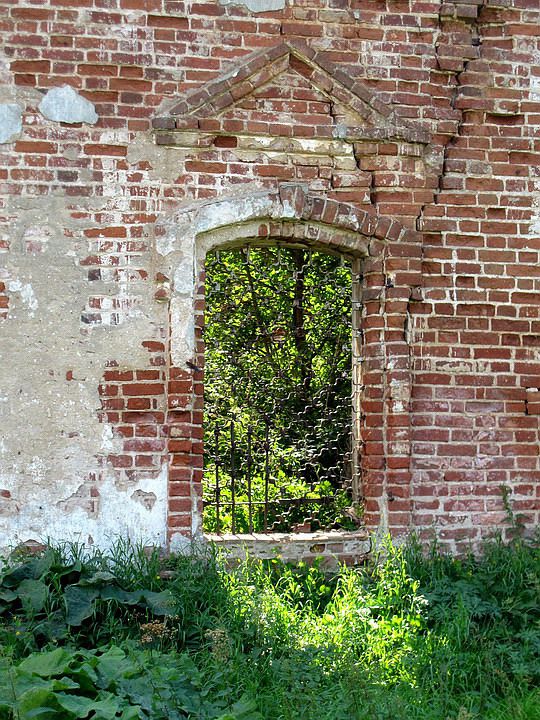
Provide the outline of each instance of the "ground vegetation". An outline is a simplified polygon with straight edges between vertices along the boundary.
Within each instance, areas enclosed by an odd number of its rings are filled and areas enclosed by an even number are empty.
[[[433,548],[428,553],[413,542],[398,548],[388,543],[364,566],[326,573],[321,564],[288,566],[278,558],[265,562],[249,559],[232,569],[212,553],[165,558],[119,541],[109,553],[88,552],[76,545],[48,548],[37,556],[14,555],[5,560],[0,576],[0,720],[140,719],[144,720],[536,720],[540,717],[540,550],[537,542],[517,538],[507,545],[496,539],[486,544],[481,555],[453,558]]]

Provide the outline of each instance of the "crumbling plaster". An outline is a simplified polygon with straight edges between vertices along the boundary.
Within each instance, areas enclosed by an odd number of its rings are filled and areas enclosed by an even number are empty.
[[[137,480],[123,483],[105,459],[119,444],[109,427],[99,423],[100,400],[98,390],[104,368],[111,359],[121,367],[146,367],[147,352],[140,343],[150,335],[149,323],[155,320],[156,311],[150,288],[138,288],[140,299],[137,312],[120,327],[81,328],[81,315],[89,290],[79,263],[87,250],[80,225],[67,211],[65,197],[18,198],[7,205],[14,220],[10,228],[10,249],[0,270],[10,292],[9,315],[2,327],[1,359],[3,366],[13,369],[4,380],[0,393],[2,440],[0,451],[0,545],[30,541],[76,539],[105,546],[116,533],[157,544],[165,543],[167,472],[166,464],[157,477],[139,472]],[[89,512],[82,496],[79,508],[73,500],[83,485],[90,484],[100,496],[95,512]],[[140,502],[141,493],[154,493],[154,503]]]
[[[4,103],[0,105],[0,143],[4,143],[9,141],[21,132],[22,126],[22,108],[18,105],[14,103]]]
[[[3,213],[10,221],[6,237],[1,237],[10,252],[0,253],[0,277],[9,292],[9,310],[1,329],[0,362],[10,372],[4,373],[0,394],[0,548],[27,542],[74,540],[106,547],[117,534],[153,544],[165,545],[168,470],[166,462],[158,472],[138,472],[136,479],[117,472],[106,459],[121,446],[110,425],[100,423],[99,389],[105,367],[112,363],[119,368],[147,367],[149,355],[142,345],[164,313],[154,302],[151,286],[127,280],[118,284],[116,297],[137,295],[136,308],[126,307],[123,327],[86,326],[80,322],[90,294],[112,294],[106,281],[87,283],[81,262],[88,253],[85,213],[102,209],[114,217],[121,179],[113,171],[105,175],[104,192],[106,207],[102,197],[78,198],[74,204],[58,189],[45,197],[12,195],[5,187]],[[27,124],[48,126],[54,134],[59,122],[95,124],[98,119],[94,106],[67,84],[44,93],[14,84],[9,61],[0,51],[0,142],[11,142],[24,135],[23,112]],[[101,131],[101,142],[127,140]],[[66,160],[75,161],[74,149],[65,144]],[[81,181],[87,171],[81,169]]]
[[[17,87],[13,84],[12,78],[12,74],[9,69],[9,61],[0,48],[0,144],[12,142],[19,136],[22,130],[22,118],[27,105],[33,102],[36,103],[42,95],[33,88]]]
[[[171,363],[177,367],[183,367],[195,355],[194,314],[194,301],[197,283],[204,266],[206,254],[216,247],[230,247],[238,243],[256,239],[260,244],[259,229],[262,221],[292,221],[302,224],[304,220],[287,198],[286,193],[282,197],[255,187],[244,195],[218,198],[208,202],[184,208],[160,223],[156,231],[156,248],[160,259],[160,270],[164,276],[170,278]],[[368,255],[367,244],[361,245],[358,234],[353,231],[339,233],[342,246],[354,248],[354,254]],[[314,227],[313,235],[316,239],[318,228]],[[306,234],[309,242],[310,227]]]
[[[251,13],[258,13],[274,11],[283,9],[286,5],[285,0],[220,0],[221,5],[238,5],[245,6]]]
[[[12,75],[9,69],[9,62],[0,51],[0,144],[12,142],[21,134],[23,127],[23,113],[29,106],[33,107],[37,106],[43,117],[49,120],[71,124],[85,123],[94,125],[98,120],[98,116],[92,103],[83,97],[72,87],[66,84],[60,87],[53,87],[43,95],[34,89],[23,86],[15,86],[12,81]]]

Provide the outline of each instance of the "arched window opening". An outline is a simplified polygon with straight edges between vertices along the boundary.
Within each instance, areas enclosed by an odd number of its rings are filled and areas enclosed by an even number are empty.
[[[352,530],[360,524],[356,500],[358,481],[353,380],[354,350],[359,341],[354,336],[352,289],[357,279],[353,274],[357,264],[344,256],[301,247],[245,246],[239,249],[220,249],[206,255],[205,282],[206,309],[204,327],[205,355],[203,528],[208,533],[292,532],[342,528]]]

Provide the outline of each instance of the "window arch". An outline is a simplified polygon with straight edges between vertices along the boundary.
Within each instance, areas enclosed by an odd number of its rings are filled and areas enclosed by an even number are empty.
[[[162,259],[162,274],[171,278],[170,319],[170,357],[172,385],[191,387],[179,398],[172,390],[169,395],[169,422],[171,441],[169,534],[173,541],[183,542],[182,537],[202,535],[202,410],[204,347],[202,335],[204,300],[203,272],[206,254],[217,249],[227,250],[245,245],[282,245],[310,250],[344,254],[350,257],[355,278],[352,327],[358,329],[353,344],[353,412],[355,419],[353,426],[355,453],[362,449],[355,496],[365,498],[365,525],[385,531],[395,526],[407,527],[410,507],[406,491],[409,482],[410,434],[409,428],[410,356],[407,340],[407,298],[411,297],[411,286],[420,283],[421,251],[420,235],[389,218],[309,193],[302,185],[284,184],[275,191],[257,191],[247,196],[220,198],[186,208],[161,223],[156,232],[156,248]],[[176,455],[172,447],[192,448]]]

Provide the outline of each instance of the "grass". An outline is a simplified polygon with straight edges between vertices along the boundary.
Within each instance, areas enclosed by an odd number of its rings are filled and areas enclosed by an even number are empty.
[[[158,555],[119,541],[110,553],[85,554],[77,545],[50,549],[41,557],[7,562],[0,575],[0,720],[122,718],[244,720],[540,720],[540,549],[538,543],[517,538],[507,546],[497,540],[487,543],[480,557],[451,558],[434,548],[426,555],[413,541],[399,549],[389,544],[377,562],[327,575],[320,568],[249,559],[230,572],[216,556],[168,558],[166,578]]]

